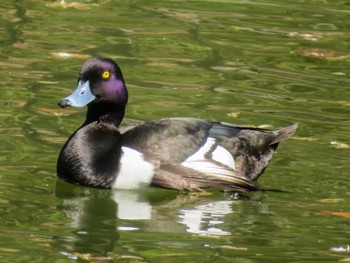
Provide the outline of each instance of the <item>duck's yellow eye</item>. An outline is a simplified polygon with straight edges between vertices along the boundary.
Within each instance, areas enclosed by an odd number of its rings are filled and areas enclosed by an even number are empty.
[[[103,80],[104,79],[106,79],[110,78],[110,74],[111,75],[109,71],[104,71],[102,75]]]

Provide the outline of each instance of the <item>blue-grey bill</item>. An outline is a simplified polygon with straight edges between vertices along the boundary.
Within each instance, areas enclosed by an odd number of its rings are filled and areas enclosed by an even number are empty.
[[[78,107],[82,107],[93,101],[96,97],[92,94],[90,88],[89,81],[82,83],[80,80],[76,89],[72,94],[61,100],[58,104],[61,108],[64,108],[68,106]]]

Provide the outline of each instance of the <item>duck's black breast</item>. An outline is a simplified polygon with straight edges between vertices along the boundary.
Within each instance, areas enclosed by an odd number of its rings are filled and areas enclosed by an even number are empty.
[[[82,185],[90,186],[98,188],[111,188],[114,182],[119,165],[119,161],[121,156],[121,141],[119,132],[115,126],[97,122],[93,122],[80,128],[71,136],[62,149],[59,156],[57,166],[57,172],[59,177],[64,180]]]

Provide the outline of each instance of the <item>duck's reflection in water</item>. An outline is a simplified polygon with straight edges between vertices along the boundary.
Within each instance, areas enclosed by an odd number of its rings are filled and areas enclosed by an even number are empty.
[[[125,191],[112,191],[112,198],[118,206],[116,217],[117,218],[121,219],[134,220],[151,219],[152,215],[152,207],[148,200],[141,200],[140,195],[137,191],[129,191],[123,190]]]
[[[220,228],[220,224],[224,223],[224,217],[229,214],[233,212],[232,207],[232,201],[216,201],[196,206],[192,209],[181,209],[179,215],[180,218],[179,223],[186,224],[188,232],[203,235],[230,235],[231,233]]]
[[[231,235],[230,231],[223,229],[225,217],[233,212],[232,205],[235,201],[219,198],[206,197],[160,189],[146,189],[142,191],[129,191],[125,190],[117,191],[101,190],[71,185],[57,180],[56,191],[56,196],[60,199],[58,209],[62,211],[68,220],[64,227],[71,229],[69,236],[65,235],[58,237],[55,244],[61,253],[73,258],[90,255],[92,261],[98,258],[108,258],[108,253],[114,250],[118,240],[125,231],[135,230],[141,232],[184,233],[188,232],[193,234],[214,236]]]
[[[64,214],[68,220],[63,227],[63,233],[56,238],[53,244],[61,254],[65,255],[71,259],[81,259],[94,260],[104,262],[103,260],[108,258],[108,252],[113,250],[115,243],[119,238],[119,234],[116,230],[116,222],[115,217],[117,209],[117,205],[107,192],[99,191],[92,191],[87,188],[74,186],[58,181],[56,185],[56,195],[60,200],[58,207]]]

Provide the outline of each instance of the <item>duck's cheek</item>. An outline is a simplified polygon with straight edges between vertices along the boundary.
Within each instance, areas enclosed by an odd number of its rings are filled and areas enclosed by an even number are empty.
[[[146,187],[150,185],[153,178],[154,172],[154,166],[148,162],[144,160],[143,155],[139,152],[133,149],[126,147],[122,147],[122,151],[123,153],[120,160],[120,165],[119,169],[117,173],[117,177],[113,186],[113,188],[118,189],[137,189]]]
[[[125,85],[121,80],[113,79],[109,80],[111,81],[107,81],[103,87],[103,91],[105,98],[106,98],[111,101],[113,101],[117,103],[125,103],[127,100],[128,95],[126,90]]]

